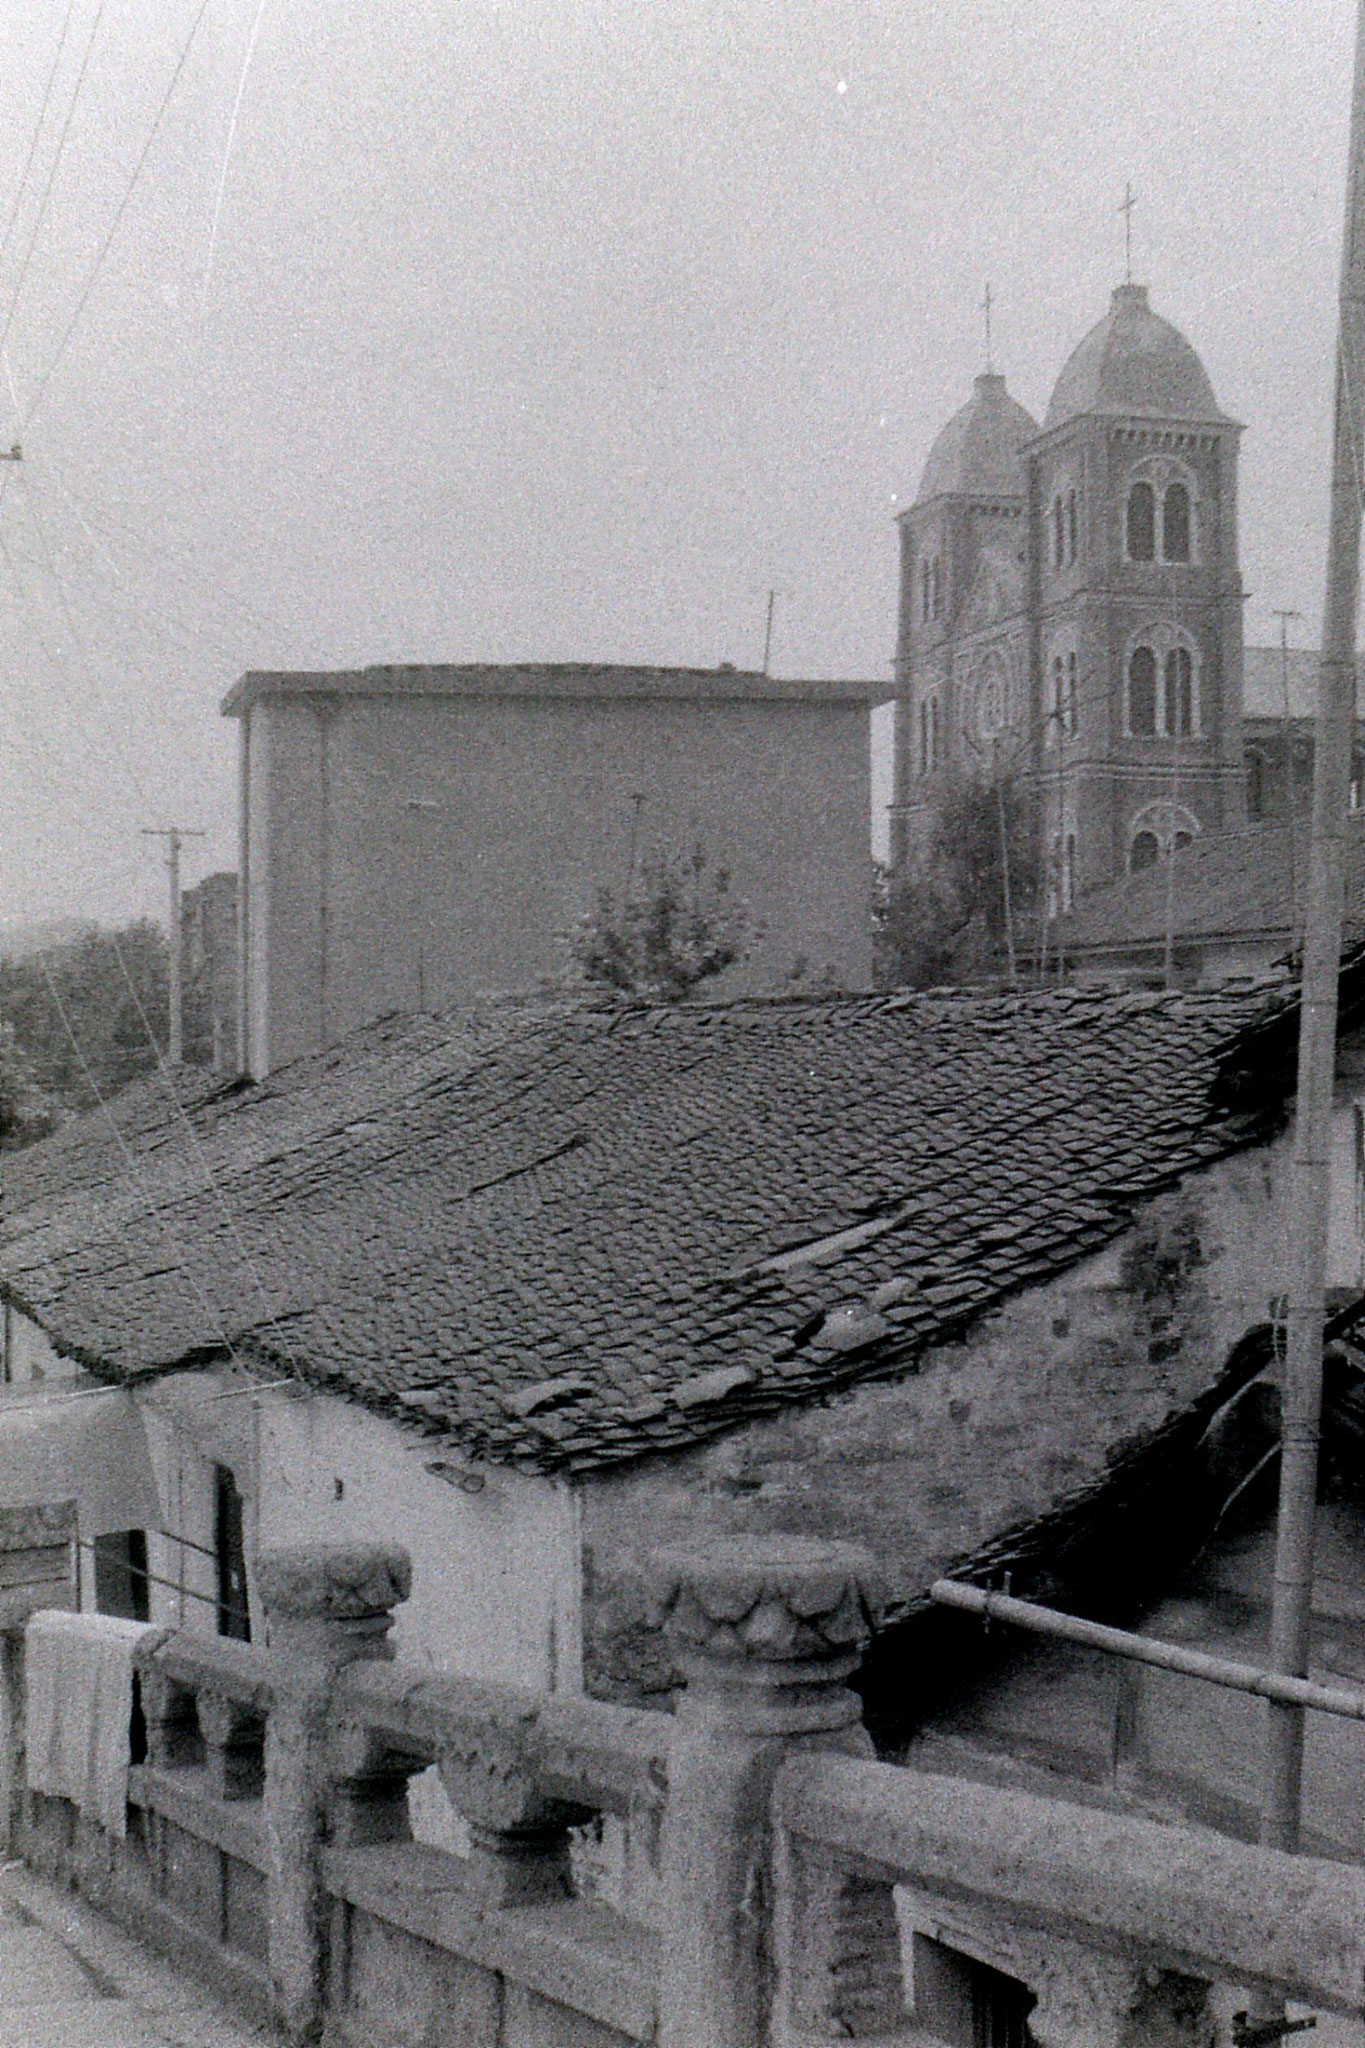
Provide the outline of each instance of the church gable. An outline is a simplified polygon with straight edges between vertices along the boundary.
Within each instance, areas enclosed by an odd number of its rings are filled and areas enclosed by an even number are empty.
[[[965,636],[985,631],[1024,613],[1026,604],[1024,571],[1018,561],[1003,548],[990,547],[982,549],[958,622],[958,630]]]

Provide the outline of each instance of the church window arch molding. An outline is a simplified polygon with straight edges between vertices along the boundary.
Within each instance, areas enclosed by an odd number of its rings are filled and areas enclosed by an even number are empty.
[[[1079,554],[1079,501],[1077,488],[1071,478],[1063,473],[1055,477],[1048,519],[1049,549],[1052,569],[1059,570],[1074,565]]]
[[[1202,829],[1196,815],[1185,806],[1169,800],[1160,800],[1148,804],[1138,811],[1129,824],[1127,869],[1130,873],[1137,874],[1152,866],[1173,851],[1190,844],[1199,837]]]
[[[1124,552],[1128,562],[1144,565],[1186,566],[1196,563],[1199,501],[1195,477],[1186,465],[1168,456],[1144,458],[1127,473],[1124,495]]]
[[[1189,739],[1201,734],[1200,665],[1198,649],[1192,635],[1169,621],[1152,622],[1129,637],[1125,652],[1124,667],[1125,708],[1124,731],[1131,738]]]
[[[1079,728],[1079,658],[1074,636],[1064,633],[1050,644],[1046,666],[1047,694],[1044,741],[1047,746],[1054,747],[1076,734]]]
[[[942,614],[944,590],[942,556],[940,550],[932,545],[919,558],[919,607],[921,623],[927,623],[938,619]]]

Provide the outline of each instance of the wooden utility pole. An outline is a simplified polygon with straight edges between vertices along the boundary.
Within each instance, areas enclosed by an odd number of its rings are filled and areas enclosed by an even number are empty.
[[[1355,662],[1361,528],[1362,400],[1365,396],[1365,0],[1359,1],[1354,69],[1336,369],[1329,537],[1315,750],[1314,788],[1302,977],[1295,1134],[1290,1173],[1289,1262],[1279,1507],[1274,1574],[1270,1662],[1275,1672],[1302,1677],[1307,1669],[1312,1599],[1329,1192],[1329,1165],[1344,890],[1344,846],[1355,713]],[[1303,1745],[1303,1709],[1270,1703],[1267,1714],[1261,1841],[1292,1852],[1299,1840]]]
[[[1288,832],[1288,868],[1290,903],[1290,943],[1292,952],[1297,944],[1298,923],[1297,872],[1294,823],[1295,801],[1294,757],[1289,669],[1288,621],[1302,619],[1302,614],[1295,609],[1277,608],[1273,614],[1280,623],[1281,679],[1283,710],[1282,747],[1286,813]]]
[[[175,1067],[183,1063],[183,993],[181,881],[180,860],[183,842],[187,839],[206,837],[203,831],[177,827],[165,828],[144,828],[143,836],[165,840],[167,844],[166,862],[169,880],[169,919],[168,923],[169,989],[168,1063]]]

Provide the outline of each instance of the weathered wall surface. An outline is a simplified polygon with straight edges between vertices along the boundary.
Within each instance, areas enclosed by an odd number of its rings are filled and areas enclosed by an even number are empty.
[[[1216,1386],[1239,1339],[1269,1319],[1283,1284],[1282,1185],[1288,1138],[1195,1176],[1146,1207],[1124,1239],[1054,1283],[1028,1292],[975,1325],[961,1341],[935,1348],[903,1381],[861,1388],[753,1426],[690,1453],[600,1479],[585,1490],[583,1535],[586,1583],[585,1653],[588,1689],[619,1698],[657,1697],[671,1677],[637,1589],[651,1547],[728,1532],[798,1531],[858,1540],[875,1555],[889,1584],[892,1616],[915,1605],[934,1576],[996,1544],[1009,1564],[1010,1540],[1058,1510],[1081,1514],[1107,1490],[1124,1455],[1185,1415]],[[1354,1175],[1340,1192],[1339,1260],[1359,1256]],[[1085,1542],[1121,1544],[1117,1525],[1102,1537],[1092,1523]],[[1184,1429],[1188,1446],[1204,1428],[1198,1417]]]
[[[687,853],[698,837],[762,926],[749,967],[728,977],[733,991],[782,986],[800,962],[809,983],[829,972],[841,987],[867,987],[870,977],[868,708],[856,703],[533,700],[513,697],[321,697],[258,702],[242,720],[247,739],[244,952],[248,983],[249,1059],[258,1074],[388,1011],[446,1007],[485,992],[526,988],[562,967],[562,938],[601,887],[623,888],[633,848]]]

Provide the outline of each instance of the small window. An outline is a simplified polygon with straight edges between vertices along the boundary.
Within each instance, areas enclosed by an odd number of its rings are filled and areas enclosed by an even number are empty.
[[[1065,563],[1065,521],[1063,498],[1059,494],[1054,497],[1052,508],[1053,540],[1053,566],[1059,568]]]
[[[1130,871],[1135,874],[1155,866],[1159,858],[1160,849],[1156,834],[1149,830],[1143,830],[1134,835],[1130,850]]]
[[[243,1502],[232,1471],[227,1466],[217,1465],[215,1469],[215,1554],[217,1566],[217,1625],[219,1635],[245,1641],[250,1641],[250,1627],[244,1537]]]
[[[1247,785],[1247,809],[1250,819],[1260,819],[1266,814],[1268,773],[1266,757],[1258,748],[1249,749],[1246,759]]]
[[[1188,563],[1191,555],[1191,512],[1189,491],[1182,482],[1174,482],[1168,486],[1164,494],[1162,514],[1162,552],[1164,560],[1170,563]]]
[[[1064,912],[1070,912],[1075,907],[1076,845],[1075,832],[1067,832],[1063,848],[1061,883],[1061,907]]]
[[[93,1542],[95,1603],[98,1613],[141,1622],[148,1621],[150,1611],[147,1537],[144,1529],[139,1528],[96,1536]]]
[[[1153,486],[1145,481],[1138,481],[1130,488],[1127,506],[1127,552],[1130,559],[1136,562],[1151,562],[1155,556],[1155,494]]]
[[[930,563],[930,614],[932,618],[939,618],[941,610],[941,558],[935,554]]]
[[[1152,647],[1140,644],[1131,655],[1129,669],[1129,733],[1141,737],[1156,736],[1157,659]]]
[[[1068,735],[1074,735],[1078,729],[1078,658],[1073,650],[1067,657],[1066,695],[1064,709],[1064,717],[1065,729]]]
[[[1175,647],[1166,654],[1165,665],[1164,730],[1168,736],[1189,737],[1193,730],[1193,675],[1191,654],[1185,647]]]
[[[1077,492],[1072,488],[1067,495],[1066,515],[1067,529],[1067,548],[1068,560],[1073,563],[1078,559],[1078,521]]]

